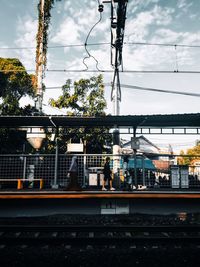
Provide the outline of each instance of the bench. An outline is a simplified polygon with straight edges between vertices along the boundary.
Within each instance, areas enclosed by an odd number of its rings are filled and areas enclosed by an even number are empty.
[[[38,188],[42,189],[44,184],[44,183],[43,179],[23,179],[17,178],[19,179],[0,179],[0,182],[13,182],[11,181],[17,182],[17,189],[20,190],[18,189],[23,189],[23,183],[26,182],[32,182],[39,181],[39,183],[40,187]]]

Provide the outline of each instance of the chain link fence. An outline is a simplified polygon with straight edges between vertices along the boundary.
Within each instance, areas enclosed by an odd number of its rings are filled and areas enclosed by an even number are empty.
[[[125,155],[87,154],[76,154],[78,161],[78,183],[84,188],[93,189],[97,189],[101,188],[103,176],[103,168],[106,157],[110,156],[110,166],[112,171],[113,183],[116,189],[123,190],[143,189],[147,190],[152,188],[155,189],[200,189],[200,158],[196,157],[192,164],[179,164],[184,157],[180,155],[170,156],[155,155],[157,157],[147,158],[143,155]],[[58,156],[46,154],[40,154],[28,155],[22,154],[20,155],[0,155],[0,184],[1,188],[16,188],[15,181],[13,180],[22,179],[27,180],[27,187],[30,186],[30,181],[32,180],[43,179],[44,185],[43,189],[51,189],[54,185],[58,188],[65,188],[69,182],[68,172],[72,160],[73,154],[63,154]],[[191,158],[188,154],[187,158]],[[38,187],[37,183],[34,187]]]

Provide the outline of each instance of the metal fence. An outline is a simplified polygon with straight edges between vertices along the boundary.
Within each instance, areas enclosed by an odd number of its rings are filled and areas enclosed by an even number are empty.
[[[113,175],[113,185],[118,189],[128,190],[137,189],[177,189],[200,189],[200,159],[198,163],[198,157],[192,164],[188,165],[178,164],[181,160],[183,156],[177,155],[172,157],[168,156],[157,155],[156,158],[147,158],[143,155],[132,155],[128,156],[123,155],[77,154],[78,164],[78,180],[81,187],[97,189],[101,187],[103,176],[102,171],[107,155],[111,159],[110,164]],[[70,154],[55,155],[43,154],[23,155],[0,155],[0,184],[1,188],[15,187],[14,183],[8,181],[14,179],[22,179],[27,180],[27,188],[29,185],[28,181],[36,179],[43,179],[45,189],[58,188],[65,188],[69,182],[69,179],[67,175],[72,159],[74,155]]]

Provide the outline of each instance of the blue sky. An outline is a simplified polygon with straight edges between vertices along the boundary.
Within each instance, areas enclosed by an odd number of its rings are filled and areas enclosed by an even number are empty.
[[[127,8],[127,15],[124,42],[129,43],[137,42],[152,43],[173,44],[200,45],[200,13],[199,0],[129,0]],[[52,16],[49,34],[49,46],[76,44],[83,44],[90,29],[99,19],[98,0],[76,0],[70,1],[63,0],[56,3],[52,11]],[[125,44],[123,51],[123,62],[124,70],[168,70],[173,71],[178,67],[178,71],[185,70],[200,71],[200,48],[176,47],[132,45]],[[38,0],[0,0],[1,5],[0,14],[0,48],[27,47],[35,47],[35,38],[37,30],[37,8]],[[121,115],[148,114],[191,113],[199,112],[199,98],[170,94],[158,93],[122,88],[122,101],[120,105],[120,111]],[[122,73],[121,78],[121,83],[138,86],[167,90],[182,91],[194,93],[200,93],[200,74],[166,74]],[[87,55],[83,46],[74,48],[49,48],[47,69],[86,69],[82,61]],[[87,43],[110,42],[110,5],[105,3],[101,22],[93,29]],[[16,50],[12,49],[0,49],[0,57],[18,57],[27,69],[35,69],[35,49]],[[67,79],[75,80],[91,76],[91,73],[81,73],[47,72],[44,82],[47,87],[56,86],[62,86]],[[110,46],[105,44],[100,46],[88,46],[88,50],[98,61],[100,69],[112,69],[110,65]],[[61,93],[59,89],[45,91],[44,104],[48,104],[49,97],[57,97]],[[110,101],[110,86],[105,88],[108,105],[107,112],[112,113],[112,105]],[[95,69],[96,62],[92,58],[85,60],[89,69]],[[108,73],[103,75],[106,83],[110,83],[112,79],[112,73]],[[45,107],[46,113],[63,113]],[[23,104],[30,100],[24,99]]]

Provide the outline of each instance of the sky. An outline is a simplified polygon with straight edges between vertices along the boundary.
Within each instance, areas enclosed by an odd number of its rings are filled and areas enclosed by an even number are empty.
[[[123,67],[124,71],[187,71],[200,71],[200,13],[199,0],[129,0],[127,7],[127,16],[124,36],[123,59]],[[61,93],[60,88],[68,78],[73,81],[83,78],[87,78],[98,73],[78,72],[64,72],[63,70],[85,70],[86,66],[82,63],[84,58],[88,70],[96,70],[96,62],[92,57],[88,58],[84,46],[68,47],[56,47],[85,43],[87,36],[92,27],[99,19],[98,0],[64,0],[56,2],[52,11],[51,23],[49,31],[49,42],[47,70],[44,81],[46,87],[59,87],[55,89],[47,89],[44,96],[44,111],[48,114],[64,114],[63,111],[56,110],[48,107],[48,98],[57,98]],[[38,16],[37,5],[39,0],[1,0],[0,18],[0,57],[19,58],[27,70],[35,70],[35,53]],[[199,97],[154,92],[122,88],[122,99],[120,105],[120,115],[163,114],[188,113],[199,113]],[[190,93],[200,93],[200,73],[147,73],[125,72],[120,74],[121,83],[134,86]],[[110,5],[105,3],[101,21],[95,26],[88,38],[88,43],[109,43],[111,39],[110,32]],[[98,70],[113,70],[110,64],[110,44],[87,46],[88,51],[98,62]],[[179,137],[159,136],[147,136],[150,140],[162,146],[170,142],[175,149],[183,149],[193,145],[198,136],[183,136]],[[113,110],[110,97],[111,93],[111,86],[105,86],[105,94],[108,106],[106,112],[112,114]],[[103,73],[105,83],[110,84],[113,77],[113,72]],[[30,99],[24,98],[22,104],[31,103]],[[170,46],[150,45],[151,44],[171,44]],[[61,70],[60,72],[53,72],[49,70]],[[149,45],[140,44],[145,43]]]

